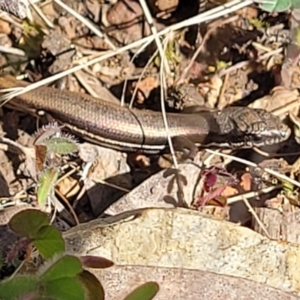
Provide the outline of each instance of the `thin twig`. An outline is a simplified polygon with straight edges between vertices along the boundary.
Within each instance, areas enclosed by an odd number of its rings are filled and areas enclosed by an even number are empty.
[[[170,132],[167,119],[165,105],[165,99],[164,97],[166,89],[166,83],[164,73],[164,68],[161,68],[160,71],[160,85],[161,103],[161,107],[163,120],[166,134],[167,134],[168,146],[169,144],[170,151],[174,165],[175,168],[178,169],[178,165],[173,145],[171,135],[170,137]],[[165,58],[166,57],[161,57],[161,62],[162,66],[164,64],[163,61]],[[167,47],[168,41],[165,41],[165,45],[163,46]]]
[[[109,58],[128,50],[153,41],[154,37],[151,35],[123,47],[117,49],[113,51],[108,51],[104,54],[99,57],[94,58],[87,62],[73,67],[69,69],[45,79],[41,80],[26,87],[20,91],[11,93],[1,97],[0,99],[3,101],[7,101],[14,97],[35,89],[41,86],[48,84],[65,76]],[[234,0],[224,5],[201,14],[197,16],[176,24],[172,25],[157,33],[157,36],[161,36],[170,32],[176,30],[183,28],[183,27],[205,22],[219,17],[227,13],[240,9],[253,3],[254,2],[250,0],[240,1]]]
[[[31,6],[35,11],[36,13],[43,21],[48,27],[52,29],[54,28],[54,24],[48,19],[42,11],[35,3],[30,0],[28,0]]]
[[[215,24],[207,31],[201,43],[198,48],[193,55],[188,65],[184,70],[182,73],[181,77],[180,75],[179,83],[184,82],[185,79],[190,69],[194,63],[194,62],[204,47],[207,41],[211,35],[216,29],[216,28],[224,25],[228,23],[232,23],[234,21],[238,18],[238,16],[234,16],[230,18],[221,22],[222,23]]]
[[[237,195],[230,197],[227,199],[227,203],[230,204],[237,202],[242,200],[243,197],[247,199],[254,198],[256,198],[262,195],[263,194],[267,194],[277,189],[283,188],[281,184],[277,184],[279,185],[269,186],[257,191],[253,191]]]
[[[90,95],[96,98],[100,97],[99,96],[97,92],[95,91],[94,90],[87,81],[86,78],[86,76],[82,76],[85,74],[81,74],[84,72],[82,71],[76,71],[78,72],[74,72],[74,75],[78,81]]]
[[[127,77],[124,82],[122,91],[121,100],[120,102],[122,107],[123,106],[125,105],[125,94],[128,82],[128,81]],[[133,56],[130,61],[131,64],[137,56],[151,43],[150,41],[145,43],[144,43]],[[129,107],[131,108],[133,104],[134,99],[137,92],[137,86],[139,85],[136,85],[136,87],[133,93],[133,95],[131,99]],[[151,63],[152,57],[151,57],[149,63],[149,59],[148,61],[142,72],[144,75],[144,70],[146,70],[149,64]],[[142,74],[138,79],[138,83],[140,81],[140,77],[141,79],[143,75]],[[157,51],[157,49],[155,52],[156,55]]]
[[[142,71],[136,83],[131,99],[129,106],[131,108],[132,108],[135,97],[138,91],[138,86],[142,79],[147,69],[150,65],[156,56],[158,52],[158,50],[156,50],[150,58],[145,66]],[[125,95],[125,90],[123,90],[123,91]],[[127,84],[127,81],[126,82]],[[125,87],[125,84],[124,85]]]
[[[249,60],[245,61],[242,61],[236,64],[225,69],[220,70],[219,74],[217,74],[221,77],[228,73],[230,73],[242,68],[243,68],[253,63],[253,60]],[[283,50],[283,48],[279,48],[264,54],[260,56],[254,61],[259,62],[260,62],[276,54],[278,54],[282,52]]]
[[[26,55],[25,51],[18,48],[12,47],[8,47],[4,45],[0,45],[0,51],[1,53],[5,53],[14,55],[18,56],[25,57]]]
[[[266,236],[270,239],[272,239],[272,238],[268,232],[266,228],[259,218],[258,216],[251,205],[250,204],[248,200],[244,197],[242,197],[243,200],[248,209],[248,210],[253,216],[257,222],[264,232]]]
[[[80,21],[85,25],[95,34],[99,37],[104,39],[106,42],[113,50],[116,49],[116,48],[112,42],[107,38],[105,34],[104,34],[99,30],[90,22],[83,17],[74,10],[61,1],[59,0],[52,0],[55,2],[69,13],[79,20]]]
[[[206,152],[210,153],[223,157],[233,159],[231,160],[236,161],[249,166],[260,168],[265,171],[265,172],[275,176],[276,177],[284,181],[286,181],[298,187],[300,187],[300,183],[297,181],[292,179],[287,176],[273,170],[269,168],[262,168],[256,164],[247,160],[243,159],[230,155],[222,153],[217,152],[209,149],[205,149]]]
[[[153,19],[151,15],[145,0],[141,0],[139,1],[142,8],[147,21],[150,27],[151,33],[152,31],[152,36],[153,36],[162,61],[164,61],[164,64],[163,62],[162,67],[164,67],[167,74],[169,74],[171,73],[170,68],[166,59],[162,59],[165,57],[165,53],[158,35],[157,32],[155,25],[154,27]]]
[[[69,208],[70,212],[72,215],[76,223],[77,226],[80,223],[78,218],[73,208],[69,202],[64,196],[58,189],[55,189],[55,191],[61,198],[68,208]]]

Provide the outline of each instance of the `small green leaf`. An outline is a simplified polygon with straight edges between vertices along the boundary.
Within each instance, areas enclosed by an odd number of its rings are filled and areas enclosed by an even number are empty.
[[[42,227],[49,224],[49,220],[47,214],[44,213],[38,210],[32,209],[28,209],[20,212],[14,215],[9,222],[9,226],[12,230],[21,235],[28,238],[33,239],[36,237],[36,234],[40,229]]]
[[[69,155],[74,153],[78,151],[78,148],[76,142],[74,141],[69,137],[54,137],[49,139],[44,142],[48,150],[54,153],[62,155]]]
[[[142,285],[137,288],[127,296],[126,297],[124,300],[149,300],[153,299],[159,290],[159,285],[155,282],[148,282]]]
[[[43,294],[51,299],[70,300],[68,299],[80,300],[85,299],[85,293],[84,286],[81,282],[76,276],[82,272],[82,268],[80,260],[76,256],[66,255],[65,256],[59,257],[40,277],[43,283]]]
[[[57,169],[53,168],[48,168],[50,169],[46,169],[45,171],[41,176],[40,180],[39,181],[37,195],[39,205],[45,205],[47,198],[53,189],[58,177],[59,173],[59,171]]]
[[[53,257],[53,255],[64,252],[65,250],[65,243],[63,238],[62,237],[62,233],[57,229],[52,226],[48,225],[41,227],[40,229],[36,234],[34,241],[34,244],[42,256],[47,259]]]
[[[262,9],[269,12],[282,12],[288,10],[292,5],[292,1],[290,0],[274,0],[270,1],[265,1],[261,3],[260,4],[261,9]]]
[[[44,126],[38,130],[35,134],[34,146],[35,145],[43,145],[45,141],[56,136],[61,136],[62,134],[62,126],[59,126],[58,123],[54,122],[55,123],[49,123],[49,124]]]
[[[46,270],[42,276],[42,279],[48,281],[69,277],[74,277],[79,274],[82,270],[81,262],[80,261],[77,257],[69,255],[64,255],[66,256],[61,257],[53,264]]]
[[[292,4],[292,7],[298,9],[296,8],[300,8],[300,0],[291,0]]]
[[[1,300],[24,299],[38,299],[39,294],[38,293],[38,289],[39,279],[33,277],[28,276],[24,277],[16,277],[12,279],[7,280],[0,283],[0,298]]]
[[[86,293],[86,299],[91,300],[103,300],[106,298],[104,297],[105,293],[104,290],[101,284],[95,275],[85,270],[84,270],[77,276],[78,278],[85,287]]]
[[[58,279],[45,282],[44,286],[43,287],[43,292],[40,299],[47,299],[68,300],[81,300],[86,299],[85,295],[85,291],[83,286],[81,282],[75,277],[67,277],[65,278],[60,278]]]

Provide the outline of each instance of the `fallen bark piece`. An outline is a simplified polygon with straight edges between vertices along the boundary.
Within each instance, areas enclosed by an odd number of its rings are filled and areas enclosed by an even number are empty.
[[[70,230],[64,234],[68,251],[80,254],[98,255],[112,260],[118,266],[134,265],[189,269],[199,270],[243,278],[266,284],[284,291],[300,295],[300,246],[285,242],[272,241],[249,229],[224,221],[220,221],[196,211],[181,209],[145,209],[124,213],[105,220],[100,219],[81,225]]]
[[[264,207],[258,207],[254,209],[257,215],[261,221],[265,226],[265,228],[271,238],[274,239],[300,244],[300,226],[299,228],[300,220],[300,208],[296,207],[291,204],[286,204],[281,211]],[[253,227],[255,231],[265,236],[266,234],[265,232],[253,217],[252,221]]]

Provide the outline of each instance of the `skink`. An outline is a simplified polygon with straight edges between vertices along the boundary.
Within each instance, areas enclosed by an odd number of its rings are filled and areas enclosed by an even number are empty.
[[[145,110],[131,109],[114,104],[102,99],[98,99],[88,95],[55,89],[47,87],[42,87],[23,94],[11,100],[15,106],[32,108],[48,112],[57,120],[62,123],[70,130],[88,140],[107,147],[124,151],[141,151],[147,153],[157,153],[167,148],[167,135],[161,113]],[[204,110],[194,114],[176,113],[167,114],[170,135],[172,139],[182,137],[186,138],[197,146],[203,146],[214,145],[220,147],[237,147],[248,148],[254,146],[262,146],[282,142],[290,136],[290,129],[275,116],[263,110],[240,107],[229,107],[219,111],[208,111]],[[13,76],[5,76],[0,78],[0,89],[27,86],[26,82],[18,81]]]

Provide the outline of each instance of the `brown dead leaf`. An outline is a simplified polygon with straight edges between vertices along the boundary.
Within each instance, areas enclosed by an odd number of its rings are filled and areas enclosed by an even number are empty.
[[[245,173],[241,176],[241,180],[240,185],[244,190],[245,191],[249,191],[251,190],[252,182],[252,177],[250,173]]]
[[[2,33],[6,35],[9,35],[11,32],[11,27],[9,23],[3,20],[0,20],[0,33]]]
[[[151,91],[159,86],[159,82],[158,82],[157,78],[151,77],[146,77],[146,78],[137,83],[136,88],[137,88],[139,92],[137,93],[138,103],[142,104],[149,96]]]
[[[128,23],[133,22],[139,17],[142,15],[142,11],[141,7],[138,2],[134,1],[126,0],[122,1],[119,1],[109,10],[107,14],[107,18],[108,22],[112,25],[116,25],[127,24],[128,26]]]
[[[222,195],[223,196],[227,198],[238,194],[238,191],[235,187],[227,186],[223,192]]]
[[[172,10],[178,6],[179,2],[178,0],[157,0],[155,3],[155,4],[160,11]]]
[[[138,153],[129,153],[128,156],[128,161],[129,165],[137,167],[142,169],[150,166],[150,162],[149,157],[146,156],[142,154]]]
[[[57,188],[60,192],[62,194],[66,197],[68,198],[72,197],[77,194],[80,190],[80,186],[79,181],[70,177],[67,177],[58,183]]]
[[[251,188],[252,178],[250,173],[245,173],[241,176],[241,180],[239,184],[239,187],[243,189],[245,192],[250,191],[251,191]],[[224,191],[223,190],[222,196],[228,198],[238,194],[239,193],[239,189],[235,187],[229,186],[228,185]]]
[[[258,17],[258,9],[254,7],[246,7],[242,9],[241,9],[237,11],[236,10],[237,15],[243,16],[245,18],[249,20],[254,19]]]

